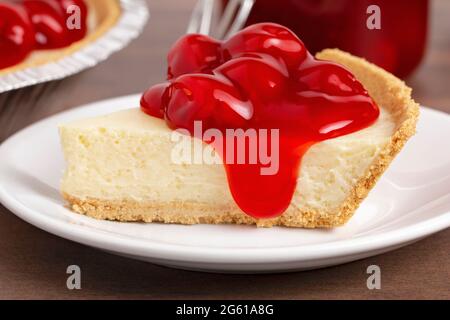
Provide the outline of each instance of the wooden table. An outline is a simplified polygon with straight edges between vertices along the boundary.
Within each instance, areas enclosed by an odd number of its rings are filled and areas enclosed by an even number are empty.
[[[0,206],[0,298],[119,298],[123,299],[146,298],[198,299],[229,298],[295,299],[300,298],[326,299],[342,298],[346,299],[389,298],[450,298],[450,230],[444,231],[400,250],[337,267],[300,273],[265,275],[217,275],[174,270],[107,254],[57,237],[37,229],[15,217],[12,213]],[[10,94],[0,96],[0,141],[19,129],[35,121],[56,113],[82,104],[115,96],[140,92],[150,85],[159,81],[165,71],[165,55],[171,43],[184,32],[194,0],[149,0],[152,17],[143,35],[129,47],[95,68],[65,80]],[[450,0],[434,0],[432,14],[433,18],[430,49],[423,65],[408,82],[415,90],[415,96],[418,102],[450,113],[450,8]],[[69,291],[66,287],[66,267],[77,263],[82,269],[82,291]],[[382,270],[382,290],[369,291],[366,286],[366,268],[372,264],[378,264]]]

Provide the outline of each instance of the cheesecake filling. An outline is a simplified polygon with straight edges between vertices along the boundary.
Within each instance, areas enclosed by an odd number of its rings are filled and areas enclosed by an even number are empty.
[[[289,206],[296,190],[300,167],[304,155],[311,147],[320,142],[357,132],[374,124],[380,115],[380,110],[359,81],[345,68],[333,62],[317,60],[306,49],[301,40],[285,27],[268,22],[251,26],[239,32],[227,41],[218,41],[203,35],[186,35],[176,42],[168,56],[169,68],[167,82],[153,86],[144,93],[141,102],[141,109],[150,116],[163,119],[170,128],[200,139],[213,147],[224,165],[230,191],[234,200],[243,212],[255,218],[272,218],[281,215]]]

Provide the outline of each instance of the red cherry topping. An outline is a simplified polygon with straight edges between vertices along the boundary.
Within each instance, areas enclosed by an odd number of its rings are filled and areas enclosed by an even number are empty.
[[[27,57],[32,50],[34,45],[34,32],[33,27],[25,11],[19,6],[2,2],[0,2],[0,69],[12,66],[18,63]]]
[[[169,66],[168,75],[169,79],[185,74],[197,72],[200,73],[211,73],[214,68],[220,65],[222,60],[221,55],[221,43],[207,36],[196,34],[191,34],[179,39],[173,46],[168,55],[168,62]],[[179,54],[183,51],[183,55]]]
[[[301,69],[297,70],[296,78],[298,82],[311,90],[321,91],[330,95],[345,96],[350,96],[356,94],[365,94],[366,91],[359,81],[358,82],[352,74],[341,66],[333,62],[312,60],[308,66],[303,66]]]
[[[227,59],[234,58],[246,53],[265,53],[282,60],[290,68],[296,68],[306,57],[307,51],[303,43],[295,34],[285,27],[276,24],[268,23],[260,23],[248,27],[236,34],[223,44],[224,55]]]
[[[52,49],[65,47],[71,44],[71,40],[67,29],[65,15],[62,8],[58,2],[50,0],[23,0],[23,4],[27,11],[34,26],[36,33],[36,47],[39,49]]]
[[[145,92],[141,99],[141,108],[148,114],[160,118],[164,118],[164,109],[161,107],[166,104],[163,102],[164,98],[163,98],[166,92],[168,93],[167,88],[168,90],[169,84],[167,83],[161,83],[163,84],[158,84],[154,86],[149,90]]]
[[[181,128],[188,129],[193,135],[194,131],[194,121],[202,121],[204,126],[211,128],[218,128],[223,126],[232,127],[236,125],[244,125],[247,119],[252,116],[252,107],[249,101],[242,99],[240,92],[231,82],[225,81],[213,75],[198,74],[180,76],[172,84],[169,93],[164,102],[166,105],[165,112],[165,116],[169,124],[173,128]]]
[[[142,110],[152,116],[163,118],[171,129],[183,128],[195,136],[194,121],[201,121],[203,133],[209,129],[218,129],[225,138],[211,141],[201,136],[206,143],[211,143],[223,160],[231,193],[238,206],[247,214],[256,218],[269,218],[281,215],[290,205],[295,189],[302,157],[311,146],[321,141],[352,133],[374,124],[379,115],[379,109],[364,88],[348,70],[335,63],[317,60],[309,54],[301,41],[288,29],[277,24],[265,23],[246,28],[227,41],[221,42],[199,35],[188,35],[179,40],[169,54],[169,82],[154,86],[145,92],[141,101]],[[250,136],[258,134],[258,152],[270,150],[276,168],[271,174],[261,174],[269,166],[263,160],[249,161],[251,150],[250,143],[244,142],[247,162],[229,161],[238,159],[233,149],[227,149],[226,145],[236,137],[227,135],[228,129],[246,129]]]
[[[288,79],[288,74],[286,69],[281,65],[270,55],[259,57],[250,57],[244,56],[230,60],[214,70],[214,74],[224,76],[232,82],[236,87],[240,89],[243,95],[251,99],[259,100],[263,99],[276,98],[280,95],[287,85]],[[256,75],[259,79],[254,79]]]
[[[82,0],[55,0],[62,9],[65,19],[69,23],[67,28],[71,42],[75,42],[83,39],[86,35],[88,30],[87,23],[88,9],[86,3]],[[79,14],[80,16],[79,21],[75,19],[74,16]],[[79,22],[79,27],[77,24]]]

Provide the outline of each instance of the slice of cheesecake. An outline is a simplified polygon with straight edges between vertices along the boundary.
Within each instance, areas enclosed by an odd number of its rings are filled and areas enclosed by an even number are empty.
[[[74,211],[99,219],[189,224],[206,223],[213,224],[224,223],[255,224],[266,227],[278,225],[293,227],[331,227],[343,225],[352,215],[407,140],[414,134],[420,107],[411,99],[411,90],[400,80],[383,70],[361,59],[337,50],[326,50],[316,55],[319,59],[335,61],[347,67],[364,86],[381,109],[381,113],[376,123],[366,129],[341,137],[321,142],[310,148],[303,158],[295,194],[289,207],[280,217],[268,219],[255,219],[242,212],[233,200],[228,187],[224,167],[219,164],[177,164],[173,162],[174,133],[163,120],[145,115],[140,109],[136,108],[90,119],[76,121],[59,127],[67,168],[62,183],[62,194]],[[212,148],[204,143],[203,148]]]
[[[13,66],[0,70],[0,76],[5,76],[12,73],[24,70],[28,68],[41,66],[49,63],[53,63],[58,61],[89,45],[93,42],[97,40],[112,28],[117,22],[120,17],[121,11],[119,0],[84,0],[88,9],[88,18],[87,22],[88,28],[88,33],[83,39],[74,43],[69,46],[57,49],[35,50],[23,61]]]

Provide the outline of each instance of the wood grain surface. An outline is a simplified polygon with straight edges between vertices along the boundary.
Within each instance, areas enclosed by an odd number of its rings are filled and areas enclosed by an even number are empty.
[[[148,298],[155,299],[308,299],[376,299],[399,298],[450,299],[450,230],[444,231],[400,250],[340,266],[308,272],[267,275],[217,275],[174,270],[115,256],[56,237],[25,223],[0,205],[0,299],[25,299],[32,298],[67,299],[95,299],[99,298],[122,299]],[[142,36],[127,48],[95,68],[64,80],[0,95],[0,142],[18,130],[42,118],[90,102],[122,95],[141,92],[150,85],[160,81],[165,71],[165,56],[171,43],[185,31],[194,0],[148,0],[152,16]],[[450,113],[450,0],[432,0],[429,48],[426,58],[419,69],[407,82],[413,87],[416,100],[422,104]],[[66,287],[66,267],[72,264],[78,264],[82,270],[82,291],[69,291]],[[382,272],[382,290],[369,291],[366,286],[366,268],[372,264],[380,265]]]

